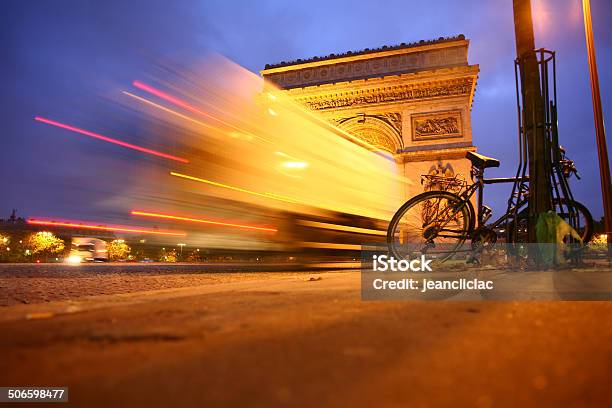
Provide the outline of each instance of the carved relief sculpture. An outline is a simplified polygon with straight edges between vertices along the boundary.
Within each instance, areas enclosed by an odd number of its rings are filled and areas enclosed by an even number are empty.
[[[412,140],[416,141],[423,140],[441,139],[462,137],[462,119],[460,111],[453,111],[449,112],[445,112],[426,114],[418,114],[412,115]]]

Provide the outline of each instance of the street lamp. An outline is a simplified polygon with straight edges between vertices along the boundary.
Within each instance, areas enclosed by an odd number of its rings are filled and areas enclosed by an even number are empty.
[[[604,217],[605,232],[607,233],[608,251],[612,254],[612,190],[605,132],[598,74],[595,49],[591,15],[590,0],[583,0],[583,8],[586,42],[587,48],[593,106],[600,174]]]

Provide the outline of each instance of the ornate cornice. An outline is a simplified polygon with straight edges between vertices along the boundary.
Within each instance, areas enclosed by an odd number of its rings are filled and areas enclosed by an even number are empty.
[[[267,82],[274,84],[283,89],[291,89],[323,84],[327,84],[373,78],[380,78],[392,75],[396,75],[426,71],[435,69],[468,66],[468,40],[456,40],[413,47],[383,50],[373,53],[352,55],[343,57],[281,66],[262,70],[261,74]]]
[[[296,65],[300,65],[313,62],[333,60],[337,59],[369,54],[399,50],[449,42],[466,40],[464,34],[460,34],[452,37],[440,37],[436,40],[421,40],[417,42],[409,43],[402,43],[398,45],[387,46],[387,45],[377,48],[371,49],[367,48],[359,51],[349,51],[344,53],[334,54],[330,54],[326,56],[318,57],[314,57],[306,59],[299,59],[287,62],[283,61],[279,63],[265,65],[265,70]]]
[[[408,84],[362,90],[358,89],[310,96],[296,96],[295,100],[314,110],[322,110],[361,106],[376,104],[401,102],[450,97],[463,96],[470,97],[476,80],[471,77],[465,77],[450,80]]]

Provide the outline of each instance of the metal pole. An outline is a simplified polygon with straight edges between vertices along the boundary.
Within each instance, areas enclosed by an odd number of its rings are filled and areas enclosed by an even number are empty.
[[[551,209],[551,185],[547,157],[550,157],[550,151],[546,151],[545,114],[542,97],[538,60],[535,50],[535,44],[531,6],[530,0],[513,0],[513,7],[517,56],[519,60],[521,80],[521,89],[523,96],[523,125],[527,141],[527,154],[529,173],[529,221],[528,226],[529,242],[536,242],[535,226],[539,215]]]
[[[608,247],[609,253],[612,252],[612,191],[610,175],[610,169],[608,157],[606,139],[601,100],[593,32],[591,15],[590,0],[583,0],[583,8],[586,42],[587,48],[594,116],[598,156],[599,162],[605,229],[607,236]]]

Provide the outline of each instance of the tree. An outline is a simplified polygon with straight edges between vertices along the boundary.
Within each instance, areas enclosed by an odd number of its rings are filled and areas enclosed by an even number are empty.
[[[109,258],[111,261],[122,260],[126,260],[130,256],[131,248],[127,245],[123,239],[115,239],[108,244],[107,249]]]
[[[43,231],[41,232],[34,233],[28,236],[25,242],[30,253],[34,255],[39,254],[47,256],[51,254],[60,254],[65,248],[65,244],[63,240],[57,237],[52,232]]]
[[[196,249],[196,250],[191,251],[187,256],[187,262],[200,262],[201,260],[201,258],[199,250]]]
[[[597,253],[605,254],[608,250],[608,243],[607,239],[608,235],[606,234],[600,233],[602,234],[595,234],[594,236],[588,244],[589,248],[593,251]]]
[[[10,247],[9,245],[10,241],[10,237],[0,234],[0,260],[4,261],[8,261],[9,260],[10,252]]]
[[[0,248],[5,249],[8,245],[10,241],[10,237],[0,234]]]

